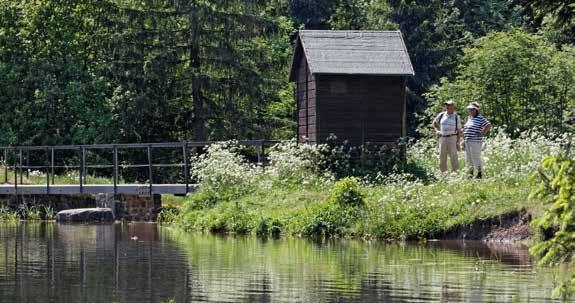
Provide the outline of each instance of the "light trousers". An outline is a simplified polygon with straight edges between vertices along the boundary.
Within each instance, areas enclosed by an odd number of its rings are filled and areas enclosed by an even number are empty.
[[[482,160],[482,148],[483,142],[479,141],[465,141],[465,151],[467,167],[474,169],[481,170],[483,165]]]
[[[458,168],[458,160],[457,141],[458,135],[446,137],[439,137],[440,161],[440,171],[443,172],[447,171],[447,158],[449,157],[451,164],[451,170],[455,172]]]

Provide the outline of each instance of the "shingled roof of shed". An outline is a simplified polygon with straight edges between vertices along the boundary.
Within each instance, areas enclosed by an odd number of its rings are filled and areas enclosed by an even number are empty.
[[[352,74],[375,75],[415,75],[401,32],[397,31],[335,31],[313,30],[301,30],[298,35],[290,73],[290,80],[294,82],[299,60],[303,53],[306,57],[311,74]]]

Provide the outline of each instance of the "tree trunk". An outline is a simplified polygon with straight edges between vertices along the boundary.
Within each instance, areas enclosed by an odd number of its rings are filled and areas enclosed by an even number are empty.
[[[199,56],[200,38],[200,32],[197,15],[194,9],[190,14],[190,21],[192,29],[191,31],[192,37],[189,51],[190,59],[190,72],[192,76],[192,96],[193,102],[194,124],[194,137],[196,141],[206,141],[205,121],[204,112],[204,103],[202,99],[201,88],[201,64]]]

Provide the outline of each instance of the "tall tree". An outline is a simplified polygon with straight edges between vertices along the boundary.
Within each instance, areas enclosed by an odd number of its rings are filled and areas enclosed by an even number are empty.
[[[21,2],[3,1],[0,5],[3,17],[0,25],[4,34],[0,37],[0,53],[3,57],[0,64],[3,70],[0,81],[3,85],[0,100],[4,107],[1,120],[6,121],[2,124],[3,140],[5,144],[56,144],[107,141],[107,134],[97,130],[100,126],[105,128],[107,113],[104,100],[106,81],[95,74],[89,63],[92,50],[89,34],[90,18],[84,14],[89,10],[90,3],[81,1],[54,1],[27,1]]]
[[[523,15],[525,16],[527,28],[544,33],[551,39],[560,44],[571,44],[575,43],[575,0],[556,0],[552,1],[538,0],[516,0],[523,8]]]
[[[162,138],[187,139],[192,135],[195,140],[262,137],[270,131],[259,126],[267,104],[279,101],[278,91],[286,84],[285,75],[289,54],[274,48],[289,49],[290,23],[275,18],[258,15],[261,5],[254,1],[212,1],[183,1],[147,1],[143,7],[128,3],[116,4],[120,13],[114,22],[130,24],[115,36],[114,43],[108,51],[115,56],[110,72],[118,79],[119,87],[116,95],[124,106],[123,115],[118,115],[119,123],[125,129],[132,129],[126,135],[138,140],[144,136],[156,141]],[[129,109],[137,113],[140,108],[145,108],[144,115],[156,112],[157,117],[138,117],[142,124],[134,126],[133,115],[124,108],[130,104]],[[127,74],[125,70],[134,70]],[[154,108],[162,109],[154,112]]]
[[[573,130],[571,120],[575,111],[575,89],[572,85],[575,81],[575,49],[566,47],[559,51],[554,45],[540,36],[527,33],[517,28],[507,32],[493,33],[478,40],[474,46],[466,49],[464,58],[457,69],[457,76],[451,82],[445,77],[439,86],[433,88],[428,96],[433,102],[430,111],[430,115],[436,114],[444,100],[453,99],[461,103],[475,101],[482,103],[482,109],[494,124],[504,128],[510,134],[518,136],[521,132],[539,127],[549,134]]]

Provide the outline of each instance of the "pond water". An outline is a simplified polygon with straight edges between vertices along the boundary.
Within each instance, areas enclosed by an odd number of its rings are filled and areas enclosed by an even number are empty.
[[[0,302],[168,302],[171,298],[177,302],[553,302],[549,298],[555,282],[563,276],[558,270],[536,270],[525,247],[456,241],[434,242],[423,244],[396,244],[342,240],[319,243],[300,239],[263,240],[251,237],[220,237],[208,235],[190,235],[153,224],[65,225],[52,223],[24,223],[20,224],[0,224]]]

